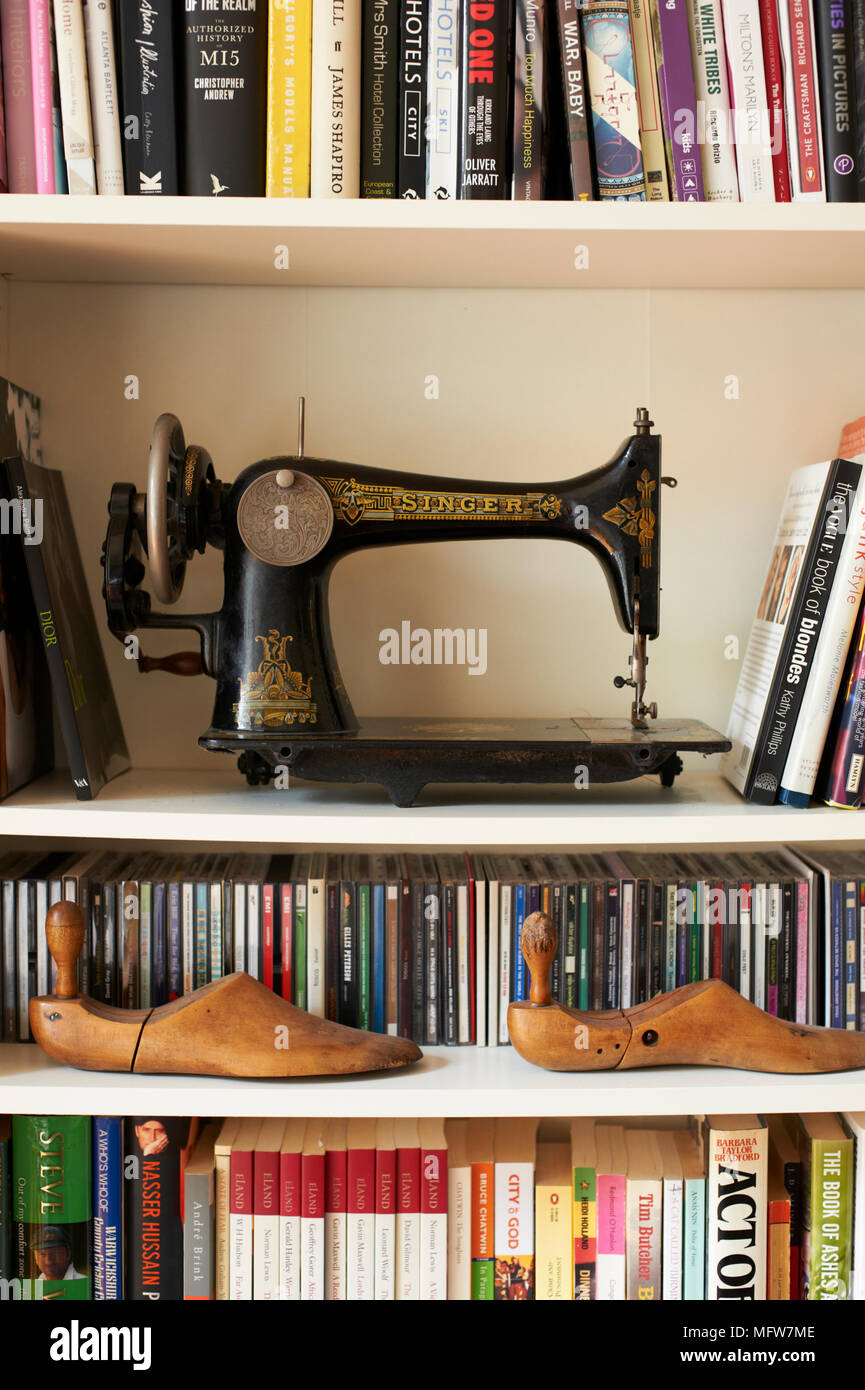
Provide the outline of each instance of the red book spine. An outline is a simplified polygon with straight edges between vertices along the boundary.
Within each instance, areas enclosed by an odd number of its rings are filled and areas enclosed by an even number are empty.
[[[376,1150],[376,1214],[383,1216],[394,1216],[396,1211],[397,1165],[397,1153],[395,1149]]]
[[[797,97],[796,105],[797,121],[796,135],[800,162],[802,188],[809,192],[820,192],[824,187],[820,149],[818,113],[819,105],[813,32],[809,0],[788,0],[793,41],[793,73]]]
[[[253,1152],[244,1150],[232,1150],[230,1156],[230,1175],[229,1206],[231,1214],[244,1215],[251,1215],[253,1211],[254,1190],[253,1171]]]
[[[420,1212],[421,1151],[419,1147],[399,1148],[397,1152],[397,1212],[404,1215]]]
[[[421,1154],[420,1193],[420,1209],[422,1214],[443,1215],[447,1213],[447,1149],[424,1149]]]
[[[372,1148],[349,1148],[347,1168],[347,1256],[347,1297],[353,1300],[372,1300],[375,1295],[375,1219],[376,1197],[376,1150]]]
[[[336,1215],[345,1214],[347,1209],[347,1154],[345,1150],[327,1150],[325,1162],[325,1209],[328,1214]]]
[[[767,105],[772,117],[771,145],[775,198],[775,202],[790,202],[791,198],[784,98],[784,79],[776,0],[759,0],[761,33],[767,94]]]
[[[302,1156],[301,1203],[301,1216],[305,1219],[323,1219],[325,1214],[325,1154],[314,1154]]]
[[[279,1209],[280,1215],[287,1218],[301,1216],[301,1193],[302,1177],[300,1153],[284,1152],[279,1155]]]
[[[251,1300],[253,1295],[252,1266],[253,1214],[254,1190],[254,1156],[251,1150],[242,1149],[232,1150],[230,1156],[229,1181],[230,1299]]]
[[[292,884],[283,884],[281,888],[281,961],[282,965],[281,984],[282,997],[288,1001],[293,1003],[293,944],[292,921]]]
[[[369,1214],[374,1210],[376,1190],[376,1151],[372,1149],[349,1149],[347,1156],[347,1210],[350,1215]]]
[[[262,929],[262,981],[268,988],[273,989],[274,971],[274,885],[264,884],[261,891]]]
[[[280,1197],[280,1155],[274,1151],[256,1150],[254,1157],[254,1216],[272,1216],[278,1214]]]

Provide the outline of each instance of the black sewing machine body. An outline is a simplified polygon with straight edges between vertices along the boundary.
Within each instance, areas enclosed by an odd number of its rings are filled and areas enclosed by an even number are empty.
[[[200,653],[139,662],[142,669],[207,674],[217,681],[213,721],[199,742],[210,749],[241,754],[241,767],[250,782],[265,781],[283,764],[299,775],[330,780],[381,781],[399,804],[409,804],[427,781],[573,781],[575,762],[587,765],[592,780],[617,780],[656,770],[669,782],[681,766],[676,751],[690,747],[721,752],[727,742],[700,724],[648,725],[654,709],[643,704],[645,641],[659,632],[661,471],[660,436],[650,434],[646,411],[612,461],[577,478],[552,483],[496,483],[407,473],[308,457],[303,452],[259,461],[243,471],[231,486],[217,481],[205,450],[185,445],[178,420],[162,415],[154,432],[146,496],[124,483],[113,487],[103,559],[109,627],[121,639],[137,628],[191,628],[200,637]],[[631,721],[370,721],[360,728],[340,675],[330,630],[328,588],[331,571],[343,554],[373,546],[523,535],[572,541],[594,551],[605,572],[621,627],[636,636],[630,681],[635,690]],[[186,562],[209,543],[224,550],[224,601],[218,613],[185,615],[153,611],[142,584],[145,552],[156,597],[170,605],[180,594]]]

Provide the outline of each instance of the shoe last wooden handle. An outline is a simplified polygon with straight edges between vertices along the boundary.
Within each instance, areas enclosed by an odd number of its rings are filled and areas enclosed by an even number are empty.
[[[529,1003],[539,1006],[551,1005],[552,1000],[549,976],[558,945],[558,935],[551,918],[544,912],[538,911],[529,915],[524,921],[521,933],[521,950],[530,973],[531,983]]]
[[[77,998],[78,993],[76,965],[84,942],[85,926],[81,910],[74,902],[63,900],[54,904],[48,911],[46,918],[46,934],[48,947],[57,967],[56,997],[63,999]]]

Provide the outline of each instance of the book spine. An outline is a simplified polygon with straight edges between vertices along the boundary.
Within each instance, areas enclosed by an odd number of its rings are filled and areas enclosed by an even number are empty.
[[[293,969],[295,956],[294,949],[292,905],[293,901],[293,888],[291,884],[282,884],[279,895],[280,907],[280,924],[282,969],[280,985],[281,997],[294,1004],[294,980]]]
[[[114,27],[111,8],[102,0],[83,0],[85,32],[90,93],[91,113],[98,191],[99,195],[122,195],[124,191],[123,156],[120,132],[118,84],[115,67]]]
[[[448,1248],[447,1259],[447,1297],[449,1301],[470,1301],[472,1297],[471,1222],[471,1166],[448,1166],[447,1221]]]
[[[761,35],[766,82],[767,100],[771,123],[771,150],[775,197],[775,202],[791,202],[791,189],[785,107],[784,71],[779,25],[777,0],[759,0]]]
[[[857,981],[859,922],[859,881],[851,881],[846,884],[844,923],[845,927],[844,944],[844,1016],[843,1026],[849,1030],[855,1030],[858,1025],[858,1004]]]
[[[399,905],[400,893],[398,884],[389,883],[386,888],[385,912],[386,920],[386,948],[387,954],[386,977],[386,1034],[397,1035],[398,1020],[399,958]]]
[[[776,661],[775,672],[760,727],[746,784],[746,798],[761,804],[771,804],[776,800],[792,743],[797,719],[804,699],[808,675],[836,577],[846,533],[841,523],[856,492],[861,474],[861,465],[836,459],[829,472],[803,559],[800,577]]]
[[[268,197],[308,197],[310,185],[312,23],[313,0],[269,0],[268,17],[266,149],[265,192]]]
[[[739,192],[727,65],[720,0],[695,0],[689,8],[690,31],[696,99],[703,115],[698,128],[699,133],[701,164],[706,202],[739,202]],[[769,0],[773,7],[776,0]]]
[[[505,1301],[518,1297],[524,1300],[534,1300],[535,1231],[534,1226],[534,1164],[525,1162],[496,1162],[495,1168],[494,1213],[494,1300]]]
[[[265,883],[261,888],[261,923],[262,927],[261,946],[261,980],[269,989],[274,989],[274,953],[275,913],[275,885]]]
[[[189,1138],[190,1121],[143,1116],[128,1118],[126,1122],[124,1167],[126,1203],[125,1210],[128,1234],[126,1246],[127,1272],[127,1298],[140,1301],[183,1300],[183,1230],[181,1214],[181,1149]]]
[[[397,192],[399,197],[424,198],[426,190],[426,160],[427,144],[425,128],[428,50],[429,46],[429,0],[401,0],[398,58],[397,173]]]
[[[740,197],[743,202],[775,202],[774,176],[770,138],[766,79],[762,53],[759,0],[722,0],[725,39],[730,76],[730,89],[736,135],[736,150]]]
[[[861,0],[851,0],[851,11],[853,58],[854,94],[856,114],[857,149],[856,154],[859,201],[865,201],[865,3]]]
[[[183,1236],[183,1297],[185,1301],[211,1301],[214,1296],[214,1256],[212,1196],[213,1188],[213,1172],[191,1173],[186,1172],[184,1177]]]
[[[214,1155],[214,1203],[213,1226],[214,1266],[214,1293],[216,1301],[229,1301],[230,1256],[229,1217],[230,1169],[230,1153],[227,1147],[217,1146]]]
[[[546,66],[548,12],[541,0],[515,0],[514,37],[514,97],[512,175],[512,200],[517,201],[541,200],[544,195],[545,171],[545,150],[547,138],[544,92],[547,79]]]
[[[360,147],[360,196],[394,198],[397,192],[397,133],[398,129],[400,18],[398,0],[364,0],[362,20]],[[456,0],[448,0],[451,10]]]
[[[828,805],[858,809],[863,803],[863,769],[865,765],[865,604],[861,604],[839,698],[840,708],[833,734],[831,749],[827,750],[827,771],[821,793]]]
[[[707,1300],[765,1300],[767,1237],[767,1131],[762,1128],[748,1131],[709,1131],[707,1153]]]
[[[207,883],[200,882],[195,885],[195,985],[197,989],[208,982],[209,958],[209,892]],[[144,891],[145,885],[142,885],[142,975],[144,971],[145,952],[143,947],[144,935],[143,913]],[[149,985],[148,983],[147,998],[149,1003]]]
[[[448,1253],[448,1172],[447,1149],[422,1149],[420,1171],[420,1300],[425,1301],[445,1301],[448,1296],[447,1257]]]
[[[646,187],[647,201],[669,201],[669,190],[659,89],[654,45],[652,36],[648,0],[629,0],[632,43],[635,65],[642,156]]]
[[[372,899],[372,1015],[371,1026],[373,1032],[385,1033],[387,965],[385,898],[385,888],[383,883],[376,883],[371,887]]]
[[[623,1175],[597,1174],[597,1258],[596,1285],[598,1301],[623,1301],[626,1296],[626,1256],[625,1235],[626,1181]]]
[[[470,943],[469,894],[467,884],[457,884],[454,891],[456,926],[456,970],[457,1040],[459,1044],[467,1044],[473,1042],[471,1020],[473,995],[471,974]]]
[[[573,1175],[573,1239],[574,1297],[576,1301],[591,1301],[597,1299],[597,1264],[598,1242],[597,1213],[597,1177],[595,1169],[575,1167]]]
[[[356,912],[355,885],[347,880],[342,880],[339,889],[340,913],[340,958],[338,1022],[353,1027],[358,1027],[357,992],[356,986],[357,962],[355,949],[356,927],[355,922]]]
[[[55,194],[53,122],[53,88],[51,68],[50,33],[51,0],[29,0],[31,82],[32,86],[34,144],[36,171],[36,192],[42,194]]]
[[[371,889],[368,883],[357,885],[357,927],[356,938],[358,1027],[365,1030],[370,1030],[372,1024],[371,969]]]
[[[175,88],[175,60],[173,28],[169,9],[155,8],[149,0],[119,0],[123,146],[124,152],[124,180],[127,195],[174,195],[179,193]]]
[[[527,891],[525,884],[515,884],[513,888],[513,911],[511,941],[512,977],[513,996],[514,1001],[524,1001],[528,996],[528,988],[526,983],[527,969],[520,945],[521,929],[526,916],[530,914],[526,904]]]
[[[604,1009],[620,1009],[621,967],[621,899],[620,884],[611,880],[606,885],[604,950],[605,948]]]
[[[8,1281],[16,1277],[13,1270],[13,1252],[12,1231],[13,1215],[11,1134],[7,1137],[0,1139],[0,1280]]]
[[[361,0],[326,0],[313,6],[311,162],[311,197],[359,197],[360,187]]]
[[[229,1298],[234,1301],[247,1301],[253,1298],[253,1273],[254,1163],[252,1150],[237,1150],[232,1148],[230,1159],[229,1182],[229,1222],[230,1286]]]
[[[325,1158],[325,1299],[331,1301],[345,1301],[348,1296],[347,1273],[347,1154],[345,1149],[327,1149]]]
[[[499,1029],[498,1041],[501,1046],[509,1043],[509,1035],[507,1027],[507,1011],[511,996],[511,956],[513,889],[511,885],[501,884],[500,889],[500,938],[499,986],[498,1003]]]
[[[739,920],[740,924],[739,947],[739,992],[747,999],[752,999],[752,926],[750,885],[743,884],[739,891]]]
[[[153,883],[152,932],[153,949],[152,988],[151,1002],[156,1006],[166,1003],[166,885],[162,883]]]
[[[183,990],[181,885],[177,882],[173,882],[168,885],[168,1001],[181,997]]]
[[[0,31],[2,35],[3,99],[5,122],[8,190],[13,193],[37,193],[35,132],[33,117],[33,77],[30,56],[30,21],[28,0],[3,0],[0,4]]]
[[[299,1152],[285,1151],[279,1155],[279,1207],[278,1298],[282,1301],[299,1301],[301,1297],[302,1267],[301,1260],[301,1224],[302,1160]]]
[[[651,0],[651,19],[655,44],[655,52],[664,121],[665,141],[670,182],[676,201],[705,201],[697,133],[696,97],[691,60],[689,28],[685,0]]]
[[[706,1189],[705,1178],[685,1178],[683,1186],[683,1298],[687,1301],[703,1301],[705,1297],[705,1266]]]
[[[462,0],[461,25],[463,48],[461,65],[460,162],[460,196],[465,199],[505,199],[509,192],[510,105],[511,101],[510,58],[513,0]]]
[[[190,195],[261,196],[265,191],[266,133],[267,13],[265,5],[244,12],[241,23],[236,11],[236,0],[210,0],[207,12],[185,10],[179,37],[181,84],[178,105],[182,112],[182,149],[183,191]]]
[[[252,1241],[252,1298],[257,1301],[273,1301],[281,1298],[280,1287],[280,1156],[278,1152],[261,1149],[254,1152],[254,1185]]]
[[[52,8],[50,16],[50,53],[52,88],[52,121],[55,177],[55,194],[68,194],[68,183],[64,153],[61,102],[56,42],[56,27]]]
[[[195,924],[196,916],[194,883],[184,882],[182,886],[181,901],[182,923],[182,946],[183,994],[189,994],[195,986]],[[136,897],[136,970],[137,968],[137,895]]]
[[[620,889],[621,911],[620,951],[621,971],[620,997],[622,1009],[627,1009],[635,1005],[634,976],[635,944],[635,883],[631,881],[623,881]]]
[[[643,166],[633,49],[627,0],[588,0],[580,9],[586,77],[590,102],[598,195],[601,200],[646,201],[646,188]]]
[[[341,992],[342,959],[341,940],[341,900],[339,883],[328,881],[326,888],[325,949],[325,1017],[334,1022],[338,1021]]]
[[[399,1036],[416,1037],[411,1031],[414,1018],[413,1005],[413,978],[412,899],[411,884],[407,878],[401,878],[398,911],[398,983],[397,1006],[397,1032]]]
[[[82,4],[82,0],[54,0],[54,8],[64,145],[69,194],[95,195],[97,191]]]
[[[375,1297],[376,1150],[371,1148],[349,1148],[347,1156],[347,1300],[352,1301],[372,1301]]]
[[[778,10],[779,31],[782,49],[785,89],[785,113],[790,163],[792,201],[826,201],[823,161],[820,104],[815,52],[813,9],[811,0],[788,0]]]
[[[90,1227],[92,1170],[91,1161],[91,1120],[89,1116],[14,1116],[12,1122],[13,1200],[13,1240],[16,1257],[14,1276],[20,1281],[21,1297],[31,1300],[89,1300],[92,1296]]]
[[[325,1245],[325,1153],[302,1155],[301,1192],[301,1221],[300,1240],[301,1262],[301,1289],[300,1296],[302,1301],[321,1301],[325,1299],[326,1276]]]
[[[419,1301],[421,1272],[420,1257],[420,1147],[397,1148],[396,1245],[396,1300]]]
[[[491,1162],[475,1162],[471,1166],[471,1301],[494,1301],[495,1273],[494,1219],[495,1215],[495,1164]]]
[[[682,1269],[684,1216],[683,1207],[683,1180],[678,1178],[664,1180],[663,1188],[662,1237],[662,1299],[667,1300],[681,1300],[683,1296],[683,1273]]]
[[[325,884],[323,879],[310,879],[306,887],[307,898],[306,923],[307,946],[306,953],[306,1007],[311,1014],[317,1017],[325,1017],[325,983],[324,972],[325,950]]]
[[[852,1258],[852,1139],[811,1140],[810,1207],[807,1279],[807,1297],[809,1301],[832,1301],[849,1299],[851,1294]]]
[[[627,1297],[629,1301],[653,1301],[661,1298],[662,1262],[662,1185],[660,1181],[649,1179],[627,1179],[627,1240],[626,1245]]]
[[[93,1167],[93,1298],[100,1301],[122,1300],[124,1291],[123,1274],[123,1120],[116,1117],[94,1117],[92,1139]]]
[[[827,200],[835,202],[858,202],[857,153],[853,42],[849,0],[813,0],[818,82],[822,120],[822,133]]]
[[[454,884],[446,883],[441,886],[441,941],[443,972],[442,1012],[443,1042],[451,1047],[458,1042],[457,1028],[457,995],[458,991],[457,968],[456,913]],[[427,978],[431,981],[436,975],[429,964]]]
[[[563,80],[567,143],[573,201],[588,201],[594,199],[594,180],[589,133],[584,56],[577,0],[556,0],[556,11]]]
[[[396,1219],[397,1157],[395,1148],[376,1149],[375,1164],[375,1246],[374,1297],[376,1301],[394,1301],[396,1288]]]

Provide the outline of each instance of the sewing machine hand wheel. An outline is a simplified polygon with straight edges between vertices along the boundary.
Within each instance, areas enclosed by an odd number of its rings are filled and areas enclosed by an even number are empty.
[[[187,448],[181,423],[172,413],[164,413],[155,422],[150,445],[146,490],[146,540],[151,584],[157,600],[163,604],[173,604],[178,599],[183,586],[186,563],[196,549],[203,551],[203,519],[199,502],[202,483],[214,479],[213,466],[207,451],[193,444]]]

